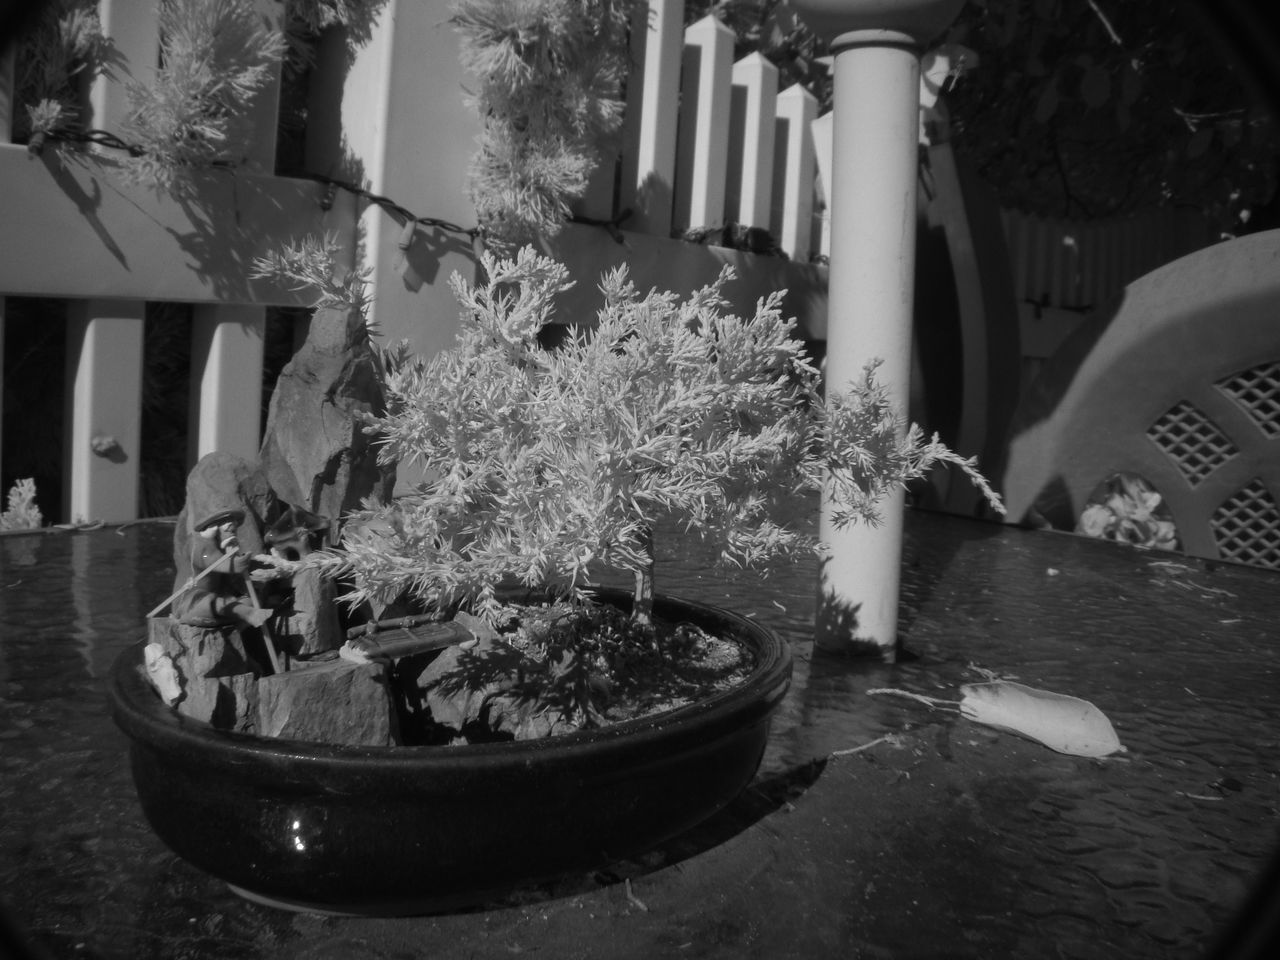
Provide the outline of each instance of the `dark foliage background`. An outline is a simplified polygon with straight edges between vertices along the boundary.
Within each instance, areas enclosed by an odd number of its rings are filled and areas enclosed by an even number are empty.
[[[1257,2],[1237,0],[968,0],[952,27],[936,42],[958,53],[962,69],[943,86],[954,148],[996,189],[1003,205],[1044,216],[1094,219],[1120,215],[1152,205],[1194,206],[1224,233],[1237,234],[1280,225],[1276,186],[1280,167],[1280,145],[1275,118],[1274,74],[1255,78],[1245,67],[1259,60],[1247,27]],[[831,94],[829,51],[802,27],[781,0],[688,0],[685,17],[690,23],[710,13],[735,30],[738,56],[758,49],[779,67],[781,86],[802,82],[827,109]]]

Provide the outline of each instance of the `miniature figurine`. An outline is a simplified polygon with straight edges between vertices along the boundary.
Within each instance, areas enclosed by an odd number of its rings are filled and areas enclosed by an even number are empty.
[[[330,528],[329,519],[291,504],[265,534],[264,541],[274,558],[291,561],[298,561],[323,545],[325,534]]]
[[[245,517],[242,510],[232,509],[218,512],[196,523],[191,551],[192,579],[174,601],[174,616],[182,623],[203,628],[227,625],[261,627],[272,615],[272,609],[260,607],[252,598],[252,587],[246,585],[251,557],[240,552],[235,530]]]

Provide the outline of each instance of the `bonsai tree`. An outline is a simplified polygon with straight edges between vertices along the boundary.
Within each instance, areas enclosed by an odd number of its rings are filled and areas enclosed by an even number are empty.
[[[569,327],[566,342],[550,350],[539,344],[538,332],[553,320],[556,295],[572,286],[564,266],[525,247],[514,259],[482,255],[485,282],[472,286],[455,275],[451,284],[465,315],[456,347],[428,361],[406,360],[403,351],[387,361],[388,414],[367,423],[381,438],[380,457],[424,465],[429,480],[408,496],[364,510],[348,523],[341,549],[319,560],[333,573],[352,576],[348,600],[388,602],[406,593],[429,607],[463,603],[491,619],[500,616],[499,586],[515,582],[579,599],[598,568],[622,568],[635,574],[634,621],[647,623],[653,604],[655,530],[670,519],[718,544],[723,562],[750,568],[774,558],[822,551],[816,539],[775,520],[774,506],[804,491],[823,489],[843,507],[838,522],[876,522],[876,503],[888,489],[921,476],[939,462],[955,464],[998,503],[975,467],[914,427],[903,431],[871,369],[823,403],[818,372],[780,310],[780,292],[760,301],[752,318],[732,315],[721,292],[733,275],[727,266],[717,281],[683,300],[671,293],[639,293],[622,267],[602,277],[604,304],[594,325]]]

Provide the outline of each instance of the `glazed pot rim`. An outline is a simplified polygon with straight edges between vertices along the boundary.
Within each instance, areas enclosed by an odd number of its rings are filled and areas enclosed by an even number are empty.
[[[129,646],[117,658],[111,673],[110,691],[115,722],[130,738],[180,752],[186,747],[197,750],[205,763],[215,754],[232,763],[250,753],[260,761],[288,763],[311,760],[330,766],[403,765],[407,768],[436,760],[465,765],[509,764],[514,758],[542,764],[577,757],[594,746],[624,740],[642,750],[651,741],[668,738],[683,725],[734,727],[752,719],[766,718],[789,687],[792,660],[789,647],[770,627],[729,610],[699,601],[657,594],[654,609],[662,616],[678,610],[678,618],[718,621],[751,646],[758,663],[742,682],[691,704],[599,728],[537,739],[463,745],[355,746],[312,741],[265,737],[255,734],[218,729],[184,716],[164,703],[143,674],[143,641]],[[624,590],[597,589],[602,599],[624,601],[629,595]]]

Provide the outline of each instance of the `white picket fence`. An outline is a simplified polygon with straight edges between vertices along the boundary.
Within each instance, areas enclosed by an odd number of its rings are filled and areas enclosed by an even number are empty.
[[[829,164],[830,140],[821,159],[814,131],[818,101],[799,84],[779,91],[779,70],[757,52],[733,62],[734,34],[711,14],[685,28],[684,0],[651,0],[632,32],[632,60],[637,72],[629,90],[617,209],[632,210],[626,229],[663,237],[698,228],[717,228],[727,223],[767,229],[790,259],[803,263],[814,253],[826,253],[823,219],[826,198],[817,175],[820,162]],[[608,216],[612,197],[606,186],[583,204],[583,211],[593,216]]]

